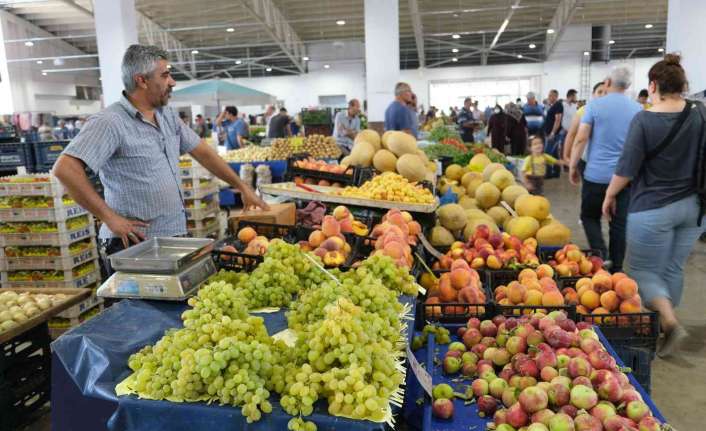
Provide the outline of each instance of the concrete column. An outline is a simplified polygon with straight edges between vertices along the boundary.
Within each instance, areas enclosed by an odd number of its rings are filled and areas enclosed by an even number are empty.
[[[399,62],[399,11],[398,0],[364,0],[365,38],[366,92],[368,115],[368,120],[372,127],[382,130],[385,108],[394,100],[394,87],[399,78],[400,71]]]
[[[689,93],[694,94],[698,92],[703,93],[706,89],[706,47],[701,36],[701,29],[706,21],[706,9],[702,0],[669,0],[668,7],[667,36],[666,52],[679,52],[682,57],[682,65],[686,72],[689,83]]]
[[[135,4],[135,0],[94,0],[94,20],[95,24],[102,86],[104,102],[106,106],[118,101],[124,88],[121,76],[121,61],[126,50],[130,45],[138,43]]]
[[[15,112],[11,88],[7,58],[5,39],[6,12],[0,12],[0,115],[10,115]],[[8,37],[9,40],[12,37]]]

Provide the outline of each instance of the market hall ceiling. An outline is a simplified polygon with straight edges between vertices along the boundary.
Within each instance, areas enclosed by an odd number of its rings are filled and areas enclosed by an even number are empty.
[[[347,48],[364,40],[363,0],[210,0],[199,3],[192,0],[137,0],[139,41],[166,44],[175,65],[174,75],[178,79],[224,77],[262,76],[300,73],[308,68],[308,61],[320,62],[362,61],[360,50]],[[594,25],[594,60],[598,41],[596,27],[610,28],[610,59],[658,56],[666,41],[667,0],[400,0],[400,66],[404,69],[419,68],[422,59],[425,67],[519,63],[543,61],[552,48],[550,31],[557,35],[565,23]],[[91,0],[0,1],[0,7],[28,21],[90,55],[97,52]],[[307,52],[307,45],[320,42],[331,43],[336,48],[319,58]],[[36,35],[27,35],[36,45],[43,42]],[[278,19],[268,21],[264,16],[273,12]],[[32,50],[27,48],[27,58],[32,58]],[[71,66],[68,58],[63,64]]]

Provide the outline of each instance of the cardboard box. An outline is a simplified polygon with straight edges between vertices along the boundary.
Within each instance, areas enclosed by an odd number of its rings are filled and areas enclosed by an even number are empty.
[[[294,203],[283,203],[281,204],[270,204],[270,211],[242,211],[232,212],[228,220],[228,226],[231,233],[236,233],[238,229],[238,223],[242,220],[285,225],[294,225],[296,216],[296,208]]]

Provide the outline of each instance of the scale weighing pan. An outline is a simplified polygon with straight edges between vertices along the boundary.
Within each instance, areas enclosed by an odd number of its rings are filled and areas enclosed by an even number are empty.
[[[155,237],[113,254],[108,257],[114,270],[127,273],[160,274],[176,274],[184,268],[201,257],[210,254],[214,240],[206,238]]]

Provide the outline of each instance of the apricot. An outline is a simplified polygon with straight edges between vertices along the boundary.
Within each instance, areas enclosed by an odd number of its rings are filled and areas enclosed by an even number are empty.
[[[579,271],[581,275],[590,275],[593,269],[593,263],[588,260],[584,258],[579,263]]]
[[[525,305],[534,306],[538,306],[543,305],[542,302],[543,295],[542,292],[532,289],[534,290],[528,290],[526,296],[525,301]]]
[[[558,290],[554,290],[552,291],[546,292],[542,294],[542,306],[559,306],[564,305],[564,298]]]
[[[620,303],[619,309],[621,313],[637,313],[641,312],[642,308],[641,299],[638,294],[628,299],[627,299]]]
[[[540,279],[545,277],[552,278],[554,277],[554,270],[550,265],[544,264],[542,264],[537,267],[535,271],[538,279],[539,278]]]
[[[567,260],[571,262],[579,262],[583,256],[583,253],[579,250],[571,250],[567,251],[566,256]]]
[[[588,309],[591,310],[595,309],[600,306],[600,297],[598,293],[592,290],[586,290],[579,298],[580,303]]]
[[[605,272],[599,272],[592,277],[593,286],[596,291],[600,293],[610,290],[612,290],[612,279],[610,274]]]
[[[583,293],[590,290],[591,291],[593,290],[592,286],[588,285],[584,285],[576,289],[579,298],[581,297]]]
[[[620,300],[617,295],[614,291],[610,290],[610,291],[603,292],[600,296],[600,302],[601,306],[611,312],[616,310],[620,304]]]
[[[340,224],[334,216],[326,215],[322,221],[321,230],[327,237],[335,236],[341,234]]]
[[[626,276],[618,281],[615,287],[615,291],[617,295],[620,299],[625,300],[629,299],[633,297],[637,294],[638,287],[636,282]]]
[[[538,277],[537,273],[533,270],[529,268],[523,268],[518,275],[518,280],[522,283],[525,278],[529,277],[529,279],[537,280],[539,278]]]
[[[569,277],[572,275],[570,266],[569,265],[565,263],[561,263],[555,267],[555,269],[557,273],[560,277]]]
[[[454,288],[449,285],[440,285],[439,292],[439,297],[442,302],[455,302],[457,298],[458,292]]]
[[[611,275],[613,285],[614,289],[618,281],[622,279],[627,277],[628,276],[624,273],[622,272],[618,272]]]
[[[486,263],[489,269],[499,269],[502,267],[502,263],[500,259],[497,256],[493,255],[489,255],[486,261]]]
[[[456,290],[460,290],[470,285],[472,280],[472,278],[469,270],[462,268],[456,268],[458,269],[453,269],[450,273],[451,286]]]
[[[527,288],[523,285],[519,283],[512,283],[508,286],[507,293],[508,297],[511,302],[515,304],[519,304],[525,301],[527,293]]]
[[[239,230],[237,236],[240,241],[247,244],[257,236],[257,232],[251,227],[247,226]]]
[[[593,319],[594,323],[599,324],[611,324],[615,322],[615,317],[594,317]],[[590,314],[602,316],[610,314],[609,311],[602,307],[596,307]]]

